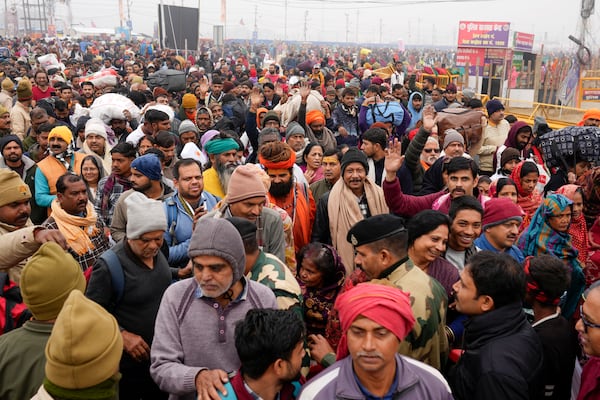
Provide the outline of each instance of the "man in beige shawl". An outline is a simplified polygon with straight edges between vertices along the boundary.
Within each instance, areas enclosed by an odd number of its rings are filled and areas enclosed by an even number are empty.
[[[318,203],[315,223],[313,228],[312,241],[332,244],[340,255],[346,268],[347,276],[354,270],[354,253],[353,246],[346,239],[347,233],[352,226],[363,219],[380,214],[385,214],[389,212],[387,207],[382,189],[367,177],[368,171],[368,163],[366,155],[357,149],[353,148],[346,152],[341,162],[342,179],[338,180],[329,193],[324,195]]]

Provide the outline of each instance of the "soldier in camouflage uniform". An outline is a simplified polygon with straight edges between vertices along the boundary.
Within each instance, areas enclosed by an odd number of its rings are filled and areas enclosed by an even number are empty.
[[[275,295],[279,309],[286,310],[294,310],[302,319],[302,309],[301,311],[302,300],[301,289],[293,274],[285,264],[275,256],[259,249],[256,232],[257,228],[255,224],[243,218],[235,217],[229,217],[228,219],[236,228],[240,232],[244,245],[246,256],[245,274],[246,278],[264,285],[271,289]]]
[[[410,294],[411,306],[416,322],[411,332],[400,344],[399,353],[414,358],[440,370],[445,362],[448,352],[448,343],[444,328],[446,319],[447,297],[444,288],[434,279],[430,277],[409,259],[407,253],[407,232],[402,219],[390,214],[382,214],[360,221],[349,230],[347,239],[355,248],[355,263],[362,271],[352,275],[347,281],[342,291],[347,291],[362,281],[368,280],[372,283],[390,284]],[[329,339],[340,336],[334,331],[339,330],[339,321],[336,325],[337,316],[330,315],[327,333]],[[317,358],[324,356],[321,349],[317,349]],[[311,346],[311,355],[315,353]]]

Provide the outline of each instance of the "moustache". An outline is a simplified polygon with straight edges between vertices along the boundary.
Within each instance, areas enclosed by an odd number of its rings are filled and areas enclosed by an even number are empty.
[[[22,213],[18,215],[16,219],[19,220],[24,219],[28,219],[30,216],[30,214],[28,213]]]
[[[368,357],[372,358],[374,357],[379,358],[383,360],[383,356],[381,353],[377,352],[357,352],[356,355],[357,359],[359,357]]]

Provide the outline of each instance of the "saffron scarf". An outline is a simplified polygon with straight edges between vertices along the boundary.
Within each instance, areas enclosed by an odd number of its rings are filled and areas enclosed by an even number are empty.
[[[528,193],[524,192],[521,182],[521,178],[520,176],[524,161],[521,161],[511,173],[510,178],[516,183],[518,197],[517,198],[517,203],[523,210],[525,214],[520,229],[521,232],[528,227],[532,218],[542,201],[542,196],[535,188],[532,193]]]
[[[549,194],[534,215],[529,226],[520,237],[517,243],[518,247],[522,250],[525,256],[535,256],[543,254],[552,255],[564,261],[571,271],[571,284],[567,292],[567,296],[562,308],[562,313],[568,320],[574,314],[581,294],[585,286],[585,280],[582,265],[578,259],[578,251],[573,247],[570,235],[566,232],[555,231],[549,224],[550,217],[559,215],[566,209],[572,205],[572,201],[560,194]]]
[[[568,233],[571,237],[573,246],[579,251],[578,260],[584,265],[585,265],[587,258],[589,244],[585,218],[582,212],[577,218],[572,218]],[[561,186],[556,192],[557,194],[561,194],[568,198],[569,200],[574,201],[575,194],[580,188],[579,186],[572,184]]]
[[[356,196],[348,187],[342,179],[339,179],[333,187],[328,198],[328,213],[331,238],[333,246],[338,252],[346,269],[347,275],[350,275],[354,268],[354,250],[352,244],[346,240],[347,234],[350,228],[355,224],[363,219]],[[371,216],[388,213],[389,210],[384,197],[382,188],[373,183],[369,178],[365,178],[364,185],[364,194],[366,197]]]
[[[54,199],[51,205],[52,215],[60,231],[65,237],[70,248],[79,255],[85,254],[95,248],[90,238],[98,234],[99,230],[96,226],[97,217],[92,204],[88,201],[86,207],[86,216],[84,217],[68,214],[59,204],[58,199]]]

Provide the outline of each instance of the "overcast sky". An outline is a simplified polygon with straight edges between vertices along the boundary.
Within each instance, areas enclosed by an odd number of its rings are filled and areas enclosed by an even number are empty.
[[[520,31],[535,34],[535,49],[544,41],[546,47],[560,47],[566,50],[575,48],[567,38],[570,33],[578,37],[580,0],[520,0],[449,2],[430,2],[425,0],[288,0],[287,40],[304,40],[305,12],[308,11],[306,22],[306,40],[316,40],[360,42],[380,42],[397,44],[400,39],[406,44],[441,45],[456,45],[459,20],[511,22],[511,31]],[[251,38],[256,18],[258,37],[262,39],[284,39],[286,29],[284,0],[227,0],[227,15],[226,38]],[[92,21],[97,27],[112,28],[119,25],[118,0],[104,0],[91,6],[89,0],[71,0],[74,24],[91,26]],[[212,37],[213,25],[220,24],[220,0],[166,0],[164,4],[197,8],[200,3],[200,30],[203,37]],[[158,0],[129,0],[134,31],[152,34],[157,15]],[[600,18],[596,14],[590,18],[591,32],[600,32]],[[600,38],[587,37],[591,50],[599,49]],[[57,4],[57,14],[65,14],[64,6]],[[122,0],[126,18],[128,0]]]

